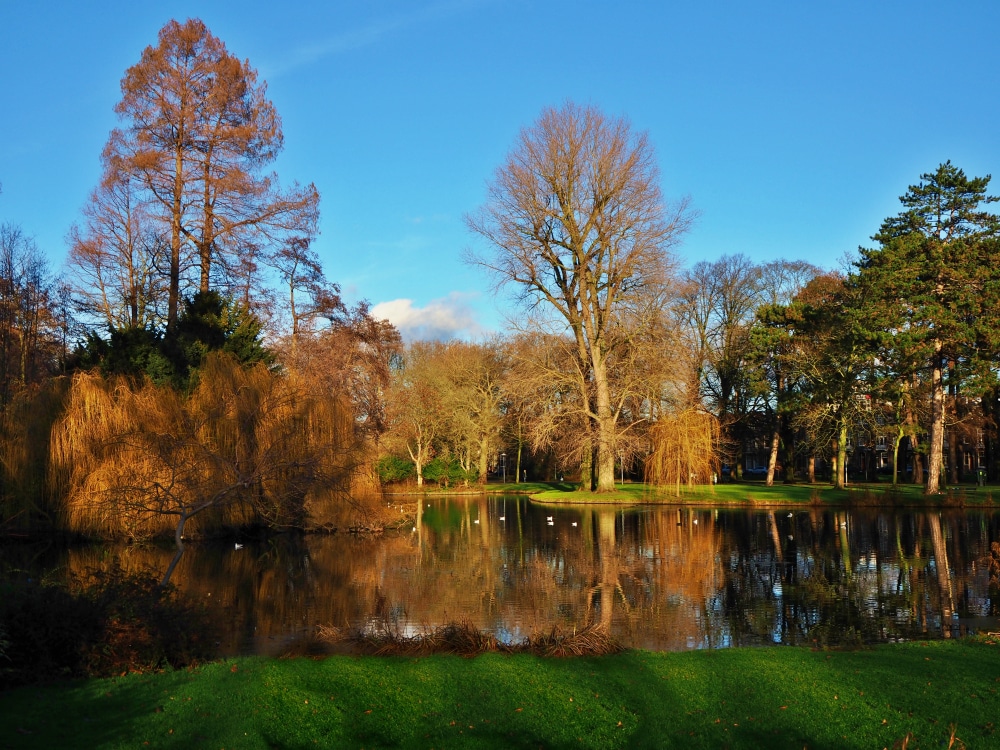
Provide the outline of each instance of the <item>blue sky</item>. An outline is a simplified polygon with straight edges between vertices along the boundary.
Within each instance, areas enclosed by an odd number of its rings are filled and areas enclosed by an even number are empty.
[[[626,117],[651,136],[667,197],[689,196],[701,217],[678,251],[686,264],[739,252],[758,260],[804,259],[831,269],[876,231],[882,219],[899,211],[898,195],[947,158],[973,176],[994,173],[999,162],[1000,2],[622,2],[494,0],[311,2],[46,2],[0,4],[0,220],[21,224],[60,269],[65,254],[65,236],[99,177],[99,154],[112,127],[121,78],[169,18],[199,17],[237,55],[257,67],[284,122],[285,149],[275,167],[282,181],[315,182],[322,197],[322,233],[314,246],[349,300],[367,299],[411,335],[476,337],[503,328],[508,302],[492,295],[487,277],[459,260],[464,248],[477,246],[462,219],[484,201],[486,183],[524,126],[532,124],[543,107],[574,99]]]

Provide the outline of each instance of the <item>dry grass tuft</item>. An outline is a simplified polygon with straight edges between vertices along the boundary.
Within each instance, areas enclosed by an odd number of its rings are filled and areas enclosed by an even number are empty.
[[[404,635],[395,627],[387,625],[364,631],[347,631],[331,626],[319,626],[317,636],[318,641],[329,643],[348,643],[363,654],[381,656],[425,656],[433,654],[452,654],[471,657],[482,653],[527,653],[547,657],[574,657],[604,655],[622,652],[624,648],[608,634],[602,626],[593,624],[571,633],[563,633],[556,628],[546,634],[532,636],[517,643],[510,644],[499,641],[493,634],[480,630],[468,622],[445,625],[417,635]]]

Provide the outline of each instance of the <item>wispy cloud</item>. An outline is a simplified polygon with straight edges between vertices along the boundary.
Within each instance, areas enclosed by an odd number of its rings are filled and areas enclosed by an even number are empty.
[[[376,19],[361,27],[344,31],[315,42],[301,45],[288,51],[284,58],[265,66],[266,78],[273,79],[298,68],[314,64],[325,58],[350,52],[378,43],[385,38],[406,28],[435,18],[458,13],[483,5],[490,0],[445,0],[411,11]]]
[[[388,320],[398,329],[405,341],[424,340],[437,340],[444,341],[457,338],[481,338],[487,332],[479,323],[469,301],[479,295],[467,293],[453,292],[446,297],[431,301],[424,307],[415,306],[412,299],[399,299],[378,303],[371,308],[371,313],[374,318]]]

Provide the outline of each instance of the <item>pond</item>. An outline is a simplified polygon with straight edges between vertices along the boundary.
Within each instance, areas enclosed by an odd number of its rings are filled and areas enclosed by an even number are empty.
[[[466,622],[507,642],[557,629],[564,633],[599,622],[626,645],[658,651],[766,644],[835,644],[946,637],[1000,630],[1000,513],[956,510],[694,508],[537,505],[520,496],[422,497],[417,523],[381,536],[329,535],[284,535],[264,541],[190,545],[172,580],[179,588],[205,602],[225,624],[224,652],[277,655],[302,647],[321,624],[346,630],[392,628],[403,634],[418,634],[444,624]],[[172,549],[86,547],[62,549],[7,545],[0,559],[3,568],[47,570],[50,577],[97,567],[117,553],[128,566],[151,566],[162,572],[172,556]]]

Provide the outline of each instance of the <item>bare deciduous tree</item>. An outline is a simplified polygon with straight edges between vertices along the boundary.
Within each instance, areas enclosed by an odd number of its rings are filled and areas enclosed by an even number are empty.
[[[37,382],[54,370],[59,354],[55,307],[52,297],[52,284],[44,257],[32,238],[16,225],[5,223],[0,225],[0,405],[7,404],[12,395],[30,384]]]
[[[71,289],[76,307],[89,323],[99,323],[118,329],[135,328],[159,324],[166,312],[166,284],[161,271],[165,266],[167,245],[157,234],[140,195],[140,187],[132,176],[120,170],[112,163],[106,163],[104,177],[84,208],[84,224],[70,230],[68,263]]]
[[[608,366],[617,349],[628,345],[632,331],[622,324],[629,308],[658,299],[672,276],[673,262],[670,250],[685,232],[692,217],[685,201],[668,210],[663,202],[653,150],[645,133],[634,131],[626,119],[608,117],[597,108],[569,103],[558,109],[547,108],[533,126],[522,131],[503,165],[499,167],[488,187],[488,200],[478,213],[467,218],[468,226],[494,249],[490,256],[470,256],[470,260],[494,273],[498,286],[513,287],[523,302],[536,309],[543,303],[573,339],[581,395],[597,447],[597,491],[612,491],[620,404],[613,398]]]

